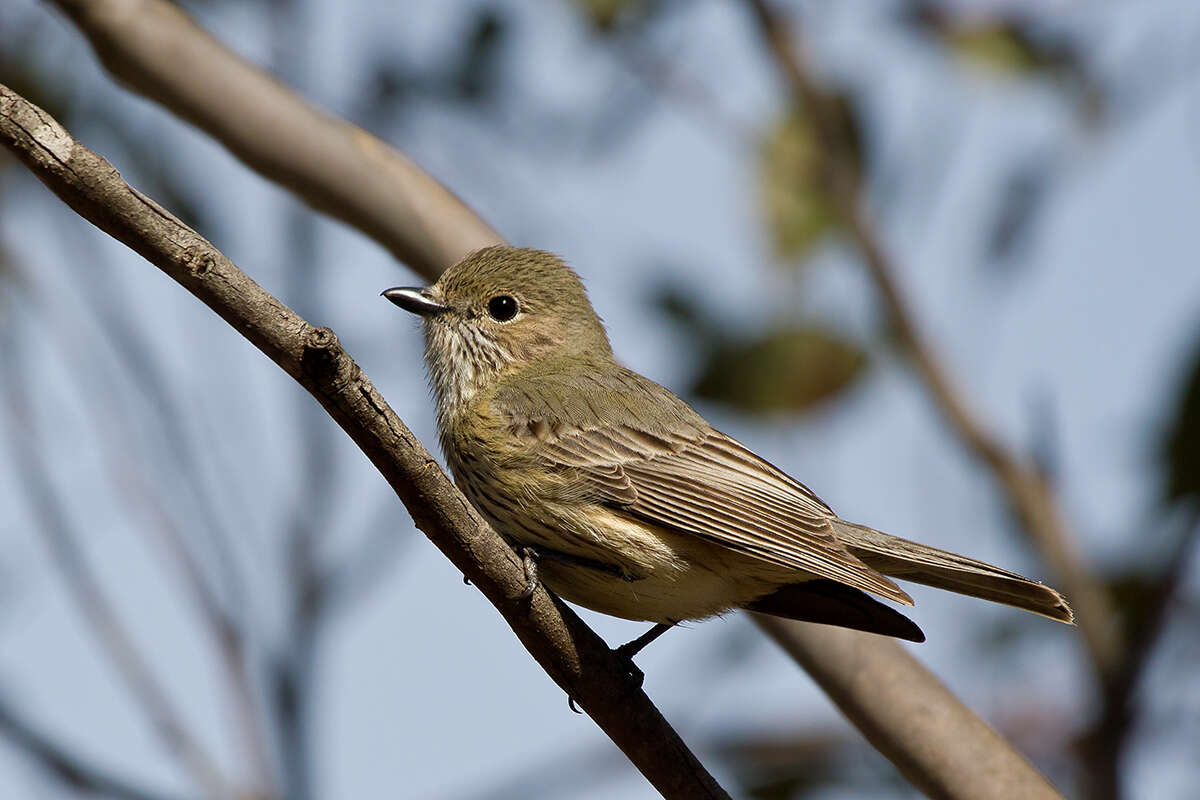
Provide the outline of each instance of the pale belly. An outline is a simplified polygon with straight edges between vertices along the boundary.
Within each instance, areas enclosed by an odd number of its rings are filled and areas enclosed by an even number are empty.
[[[538,574],[545,586],[563,599],[605,614],[638,621],[671,622],[708,617],[743,606],[781,586],[805,578],[792,570],[782,569],[697,537],[646,523],[603,506],[563,509],[553,517],[558,524],[532,524],[527,516],[516,522],[501,508],[493,508],[485,497],[477,506],[499,532],[515,544],[529,545],[549,551],[538,563]]]

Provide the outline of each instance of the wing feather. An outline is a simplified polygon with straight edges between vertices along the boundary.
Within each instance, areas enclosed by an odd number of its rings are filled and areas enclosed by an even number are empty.
[[[705,538],[770,563],[843,583],[906,604],[913,601],[897,585],[847,551],[829,523],[834,513],[808,489],[727,436],[710,428],[678,434],[644,431],[633,425],[611,425],[591,428],[560,429],[537,450],[553,469],[576,471],[598,499],[648,521]]]

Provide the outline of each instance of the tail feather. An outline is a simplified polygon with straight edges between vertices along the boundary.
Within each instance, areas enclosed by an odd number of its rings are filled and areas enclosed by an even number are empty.
[[[1008,605],[1070,624],[1074,623],[1073,613],[1065,599],[1054,589],[1020,575],[965,556],[886,534],[867,527],[835,519],[833,523],[839,538],[849,551],[868,565],[886,575]]]

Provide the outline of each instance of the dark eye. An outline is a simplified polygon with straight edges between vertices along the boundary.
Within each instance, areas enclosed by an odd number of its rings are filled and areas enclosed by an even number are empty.
[[[511,296],[505,295],[501,295],[492,298],[488,304],[488,311],[491,317],[497,321],[501,322],[505,322],[514,318],[518,311],[518,304],[516,299]]]

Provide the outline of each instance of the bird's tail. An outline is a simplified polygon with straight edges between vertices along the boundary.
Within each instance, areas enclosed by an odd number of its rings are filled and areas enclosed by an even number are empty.
[[[1014,573],[968,557],[883,533],[867,527],[835,519],[833,523],[839,538],[849,551],[871,567],[889,576],[1008,605],[1070,624],[1074,623],[1073,613],[1065,599],[1052,588]]]

